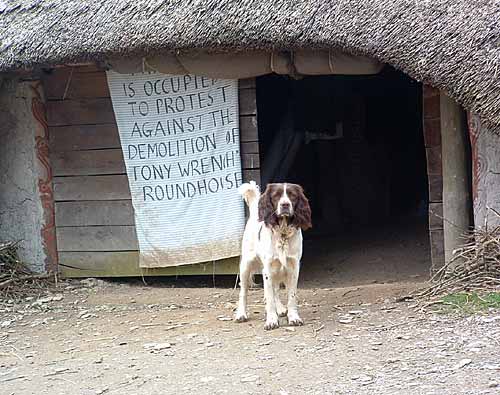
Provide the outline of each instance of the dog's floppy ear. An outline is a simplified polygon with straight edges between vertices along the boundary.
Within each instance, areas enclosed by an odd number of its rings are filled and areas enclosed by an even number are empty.
[[[301,186],[295,185],[297,195],[297,199],[295,204],[293,216],[291,224],[294,226],[303,230],[306,230],[312,227],[311,213],[311,209],[308,201]]]
[[[274,226],[278,225],[278,218],[276,214],[276,209],[272,202],[272,193],[274,188],[272,184],[268,184],[264,193],[260,197],[258,204],[258,213],[259,221],[263,221],[266,226]]]

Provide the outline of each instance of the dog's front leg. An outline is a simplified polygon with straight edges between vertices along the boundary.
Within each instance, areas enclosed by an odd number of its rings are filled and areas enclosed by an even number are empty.
[[[243,254],[240,264],[240,291],[238,305],[235,317],[235,322],[244,322],[248,320],[247,309],[247,297],[248,291],[251,275],[251,265],[254,263]]]
[[[263,265],[263,271],[262,271],[264,286],[264,293],[266,305],[266,322],[264,328],[268,330],[274,329],[279,327],[278,315],[276,309],[273,279],[271,268],[272,261],[266,261]]]
[[[287,316],[289,325],[296,326],[303,325],[303,321],[300,317],[298,313],[297,302],[296,303],[297,287],[298,282],[300,267],[300,262],[294,259],[290,259],[288,263],[287,285],[288,295],[288,311]]]

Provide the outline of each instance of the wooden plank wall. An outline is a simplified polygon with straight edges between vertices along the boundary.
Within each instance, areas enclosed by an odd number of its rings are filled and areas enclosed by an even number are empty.
[[[431,87],[423,85],[423,118],[424,142],[426,151],[428,180],[429,186],[429,227],[432,267],[430,271],[434,272],[440,268],[444,263],[444,238],[443,215],[443,196],[442,192],[443,188],[442,165],[441,142],[440,109],[440,99],[439,90]]]
[[[53,175],[57,240],[60,268],[62,274],[68,276],[114,276],[178,274],[223,273],[236,273],[235,259],[224,260],[209,268],[205,265],[191,265],[179,268],[151,269],[141,271],[138,266],[138,247],[129,188],[117,128],[107,84],[105,72],[92,66],[59,68],[46,75],[43,81],[46,97],[47,117],[49,126],[50,152]],[[240,80],[240,124],[241,152],[244,180],[255,180],[260,183],[260,170],[255,85],[255,79]]]

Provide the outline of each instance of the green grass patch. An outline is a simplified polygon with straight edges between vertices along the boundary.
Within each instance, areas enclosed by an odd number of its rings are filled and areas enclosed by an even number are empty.
[[[500,292],[492,292],[483,294],[473,293],[457,293],[448,295],[442,298],[439,304],[440,308],[444,312],[456,312],[470,314],[484,312],[491,308],[496,309],[500,308]]]

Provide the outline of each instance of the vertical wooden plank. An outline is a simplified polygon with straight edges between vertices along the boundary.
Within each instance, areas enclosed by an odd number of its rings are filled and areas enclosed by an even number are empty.
[[[439,229],[435,230],[430,230],[430,237],[431,257],[432,263],[431,274],[436,272],[443,265],[445,261],[444,246],[444,236],[443,229]]]
[[[432,271],[438,270],[444,263],[444,241],[442,227],[442,219],[437,218],[436,213],[440,213],[442,218],[443,182],[442,174],[441,133],[440,108],[440,95],[439,90],[427,85],[423,85],[423,121],[424,144],[426,148],[427,172],[428,177],[429,199],[429,232],[431,252]]]
[[[441,146],[440,120],[438,117],[433,119],[424,119],[423,123],[424,139],[424,143],[426,148],[435,147]]]
[[[427,173],[428,175],[441,176],[442,174],[442,159],[441,146],[430,147],[426,148]]]
[[[424,119],[440,119],[440,94],[439,90],[428,85],[423,85],[423,115]]]
[[[244,182],[255,181],[259,186],[261,182],[260,175],[260,170],[258,169],[249,169],[247,170],[243,170],[243,180]]]
[[[257,142],[258,140],[257,119],[257,115],[252,115],[248,116],[240,116],[240,140],[243,142]]]
[[[450,262],[454,256],[453,251],[463,244],[463,235],[469,231],[470,221],[470,193],[467,168],[469,163],[466,140],[467,132],[465,128],[465,113],[461,106],[445,94],[441,92],[440,99],[440,107],[443,168],[443,216],[445,220],[443,225],[444,233],[444,240],[445,262]]]
[[[437,202],[439,203],[429,203],[429,228],[431,231],[434,230],[443,229],[443,206],[442,202]]]
[[[256,85],[255,78],[240,80],[239,87],[240,128],[240,149],[242,158],[243,176],[243,182],[253,181],[257,182],[260,185],[261,180],[260,175],[260,159],[258,139],[257,120]]]
[[[253,87],[249,89],[239,89],[239,106],[240,116],[245,115],[256,115],[257,113],[256,95],[256,91]]]

